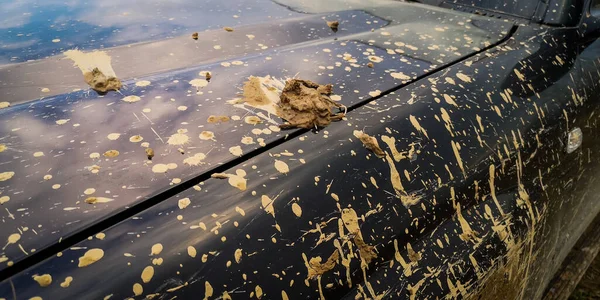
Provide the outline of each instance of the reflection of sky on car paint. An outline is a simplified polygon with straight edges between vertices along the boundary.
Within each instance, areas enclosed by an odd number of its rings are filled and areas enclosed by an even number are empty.
[[[109,0],[105,1],[80,1],[76,0],[64,1],[51,0],[39,1],[24,0],[16,2],[0,1],[0,64],[10,63],[38,59],[57,54],[71,48],[89,49],[106,48],[131,43],[184,35],[196,31],[220,28],[224,26],[238,26],[253,23],[258,23],[270,18],[280,18],[298,14],[288,10],[284,7],[267,0],[239,0],[233,1],[207,0],[200,2],[192,0],[178,0],[165,2],[160,0],[134,1]],[[52,42],[58,38],[60,42]]]

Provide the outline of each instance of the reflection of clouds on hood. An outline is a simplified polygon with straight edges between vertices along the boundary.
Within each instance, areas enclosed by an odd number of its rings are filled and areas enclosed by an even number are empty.
[[[35,44],[40,41],[37,39],[29,39],[31,40],[27,40],[18,42],[4,42],[0,41],[0,48],[3,49],[8,49],[12,50],[13,49],[17,49],[29,47]]]
[[[23,14],[13,15],[7,18],[0,20],[0,29],[4,29],[18,27],[25,25],[29,20],[31,15],[27,13],[21,13]]]
[[[346,10],[353,10],[362,9],[392,2],[395,1],[385,0],[329,0],[325,1],[321,0],[274,0],[274,2],[291,8],[297,11],[309,13],[319,13]]]
[[[21,47],[4,48],[4,52],[0,53],[0,61],[8,60],[13,57],[12,62],[36,59],[55,54],[66,45],[83,49],[94,49],[183,35],[195,31],[201,31],[209,29],[219,29],[225,26],[236,26],[253,24],[296,15],[287,9],[268,0],[242,0],[230,3],[218,0],[207,0],[200,3],[193,0],[178,0],[166,2],[158,0],[138,1],[128,1],[112,0],[87,2],[74,0],[63,2],[56,0],[48,0],[39,3],[31,0],[25,0],[13,3],[0,3],[0,50],[2,44],[20,42],[24,37],[17,36],[18,33],[32,34],[38,42],[34,45],[25,45]],[[51,41],[57,37],[62,41],[56,44]]]

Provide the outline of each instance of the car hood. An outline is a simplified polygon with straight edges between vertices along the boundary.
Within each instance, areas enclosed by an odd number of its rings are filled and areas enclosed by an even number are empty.
[[[295,77],[332,85],[340,103],[352,110],[381,95],[390,93],[447,66],[471,56],[503,40],[512,27],[511,23],[413,4],[393,2],[358,10],[345,9],[324,14],[303,14],[278,8],[277,18],[255,19],[235,27],[231,33],[218,28],[200,32],[198,41],[193,40],[188,32],[182,36],[114,47],[104,50],[112,59],[112,66],[125,85],[120,91],[100,95],[86,87],[80,71],[61,53],[43,59],[6,65],[0,69],[0,94],[13,106],[0,110],[0,195],[4,212],[0,237],[7,242],[1,253],[3,280],[18,270],[87,237],[79,233],[88,228],[106,228],[120,221],[132,211],[141,211],[185,190],[214,173],[241,164],[270,147],[284,143],[289,135],[298,135],[299,129],[282,131],[277,126],[281,120],[265,111],[230,101],[240,97],[241,88],[251,75],[282,83],[287,78]],[[213,76],[206,86],[200,87],[194,84],[208,70]],[[332,32],[325,20],[340,20],[339,32]],[[255,115],[263,121],[254,125],[246,119]],[[154,149],[154,158],[147,160],[147,147]]]

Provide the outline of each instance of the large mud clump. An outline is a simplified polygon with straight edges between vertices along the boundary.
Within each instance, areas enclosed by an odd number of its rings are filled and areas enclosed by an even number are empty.
[[[95,68],[90,72],[84,73],[84,79],[86,83],[92,87],[96,92],[105,93],[112,90],[115,91],[119,90],[122,86],[121,82],[117,77],[107,76],[101,71],[97,68]]]
[[[280,101],[277,108],[277,115],[286,120],[288,122],[279,126],[283,128],[293,128],[295,127],[308,129],[327,126],[333,121],[340,120],[345,116],[345,112],[332,113],[332,108],[346,108],[342,105],[335,102],[329,97],[332,93],[332,84],[320,85],[308,80],[290,79],[286,84],[280,97]]]

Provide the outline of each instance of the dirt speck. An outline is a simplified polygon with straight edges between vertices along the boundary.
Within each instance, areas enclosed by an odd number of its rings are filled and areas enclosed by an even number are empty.
[[[151,148],[147,148],[146,147],[145,152],[147,156],[148,160],[152,160],[152,158],[153,158],[155,154],[154,155],[154,150]]]
[[[333,32],[337,32],[339,28],[339,21],[335,20],[337,21],[327,21],[327,26],[330,27]]]
[[[192,37],[194,40],[198,40],[198,36],[199,36],[198,32],[194,32],[192,35]]]
[[[224,27],[223,29],[228,32],[232,32],[235,30],[231,27]]]
[[[370,61],[367,65],[367,67],[372,68],[374,67],[374,64],[371,62]]]
[[[10,103],[8,102],[0,102],[0,109],[9,107],[10,105]]]
[[[332,113],[332,107],[341,108],[345,108],[344,106],[331,100],[329,97],[332,93],[332,85],[321,85],[308,80],[290,79],[286,84],[280,97],[280,101],[278,107],[278,115],[288,122],[281,125],[282,128],[291,128],[295,127],[308,129],[318,127],[324,127],[328,125],[333,121],[339,120],[343,118],[346,114],[341,112],[336,114]]]
[[[376,156],[381,158],[385,156],[385,152],[381,149],[376,138],[365,133],[361,131],[355,130],[354,132],[354,136],[358,138],[363,144],[366,148],[373,152]]]

